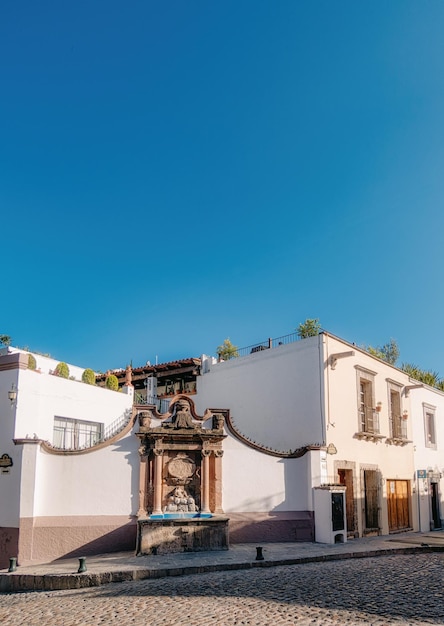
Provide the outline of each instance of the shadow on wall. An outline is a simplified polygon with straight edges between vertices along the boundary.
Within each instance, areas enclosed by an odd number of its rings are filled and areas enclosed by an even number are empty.
[[[136,544],[137,526],[136,520],[133,520],[125,525],[101,536],[77,548],[58,557],[56,560],[86,556],[91,556],[100,554],[127,551],[135,551]]]
[[[306,511],[284,512],[274,511],[267,513],[261,513],[257,514],[245,513],[229,514],[230,521],[229,522],[230,543],[277,542],[310,542],[314,541],[314,514],[310,511]]]
[[[134,435],[134,430],[131,430],[128,435],[113,444],[113,452],[123,453],[124,456],[131,468],[131,492],[130,496],[131,500],[130,509],[132,515],[136,515],[139,507],[139,471],[140,459],[138,451],[139,440]]]
[[[0,528],[0,569],[4,569],[9,567],[9,559],[12,557],[16,557],[18,552],[18,548],[19,528]]]

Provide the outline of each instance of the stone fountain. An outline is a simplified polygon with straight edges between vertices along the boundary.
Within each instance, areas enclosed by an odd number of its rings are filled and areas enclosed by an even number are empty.
[[[197,415],[193,401],[186,395],[180,394],[172,398],[167,414],[159,414],[154,406],[139,414],[139,433],[140,475],[137,554],[165,554],[169,553],[228,549],[228,518],[224,516],[222,508],[222,442],[225,437],[223,429],[224,420],[223,415],[208,411],[202,416]]]

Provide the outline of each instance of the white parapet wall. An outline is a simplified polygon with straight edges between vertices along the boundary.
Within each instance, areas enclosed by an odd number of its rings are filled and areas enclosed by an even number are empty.
[[[68,554],[79,548],[95,552],[107,549],[131,549],[135,540],[135,517],[138,506],[138,440],[131,431],[120,439],[111,443],[103,442],[101,448],[75,451],[52,450],[40,442],[54,443],[54,422],[56,418],[104,425],[102,432],[113,425],[131,424],[133,399],[132,388],[128,387],[119,392],[56,376],[46,372],[27,369],[27,354],[15,352],[0,357],[0,454],[8,454],[14,462],[8,473],[0,475],[0,499],[6,506],[0,507],[0,559],[4,563],[5,557],[18,555],[22,563],[42,561]],[[7,397],[13,385],[16,392],[16,399],[12,404]]]

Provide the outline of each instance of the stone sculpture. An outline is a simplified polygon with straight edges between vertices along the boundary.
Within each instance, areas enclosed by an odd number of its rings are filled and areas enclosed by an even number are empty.
[[[169,498],[170,501],[166,507],[165,511],[166,513],[185,512],[196,512],[197,508],[196,507],[194,498],[186,492],[182,486],[178,486],[174,489],[173,494]]]

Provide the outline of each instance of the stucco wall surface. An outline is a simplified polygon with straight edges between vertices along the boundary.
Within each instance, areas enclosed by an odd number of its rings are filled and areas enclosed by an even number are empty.
[[[238,441],[229,433],[223,444],[224,453],[223,460],[223,508],[227,514],[231,512],[303,511],[312,509],[306,486],[308,478],[307,464],[309,463],[309,453],[298,459],[285,459],[273,457],[250,448]]]
[[[390,437],[389,410],[390,399],[388,382],[393,381],[399,384],[400,391],[409,383],[409,377],[399,370],[355,348],[355,356],[339,359],[333,370],[329,364],[330,354],[350,351],[350,346],[328,336],[326,348],[326,388],[327,441],[334,444],[338,452],[334,458],[329,454],[329,475],[333,478],[333,461],[339,458],[358,461],[362,465],[378,464],[386,477],[411,479],[413,471],[412,423],[410,417],[410,399],[401,394],[401,410],[408,410],[409,418],[406,423],[407,429],[407,437],[411,442],[404,446],[390,445],[387,441]],[[374,405],[380,404],[381,409],[377,414],[381,438],[374,441],[363,440],[355,436],[360,430],[359,407],[359,370],[363,370],[374,373]]]
[[[132,397],[121,392],[115,392],[110,390],[63,378],[30,370],[20,370],[18,386],[15,438],[33,437],[34,433],[38,438],[52,442],[53,438],[54,416],[104,423],[105,427],[122,416],[132,408]]]
[[[420,518],[421,530],[425,531],[429,530],[433,519],[431,508],[431,480],[439,485],[439,500],[440,516],[444,521],[444,393],[425,386],[424,388],[415,389],[410,392],[411,398],[412,421],[414,444],[414,453],[416,497],[420,508]],[[427,445],[427,441],[424,414],[425,410],[434,412],[436,446]],[[427,470],[427,479],[418,478],[417,470]]]
[[[32,352],[21,349],[19,348],[11,347],[7,350],[11,354],[17,353],[21,353],[25,355],[32,354],[36,361],[36,369],[40,369],[41,373],[49,373],[54,371],[60,361],[56,359]],[[82,375],[85,368],[71,364],[67,363],[69,370],[69,375],[80,381]]]
[[[198,379],[196,403],[201,411],[207,407],[229,409],[234,423],[238,430],[252,440],[279,451],[285,452],[309,445],[323,442],[323,408],[321,378],[322,370],[322,344],[319,336],[215,364],[210,364],[210,370]]]
[[[107,515],[129,515],[137,513],[138,503],[138,476],[139,472],[138,441],[132,432],[114,444],[101,449],[84,454],[63,456],[49,454],[40,448],[36,460],[36,473],[35,500],[33,510],[33,516]]]
[[[14,527],[18,528],[19,522],[19,501],[21,468],[21,451],[17,450],[13,442],[16,407],[8,400],[8,393],[11,389],[13,384],[17,387],[18,375],[18,369],[8,369],[10,370],[0,371],[0,456],[7,455],[12,459],[13,465],[7,472],[3,473],[0,470],[0,527]]]

